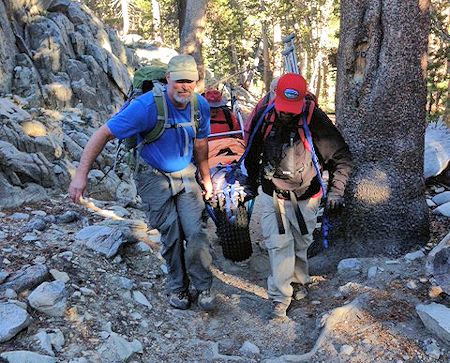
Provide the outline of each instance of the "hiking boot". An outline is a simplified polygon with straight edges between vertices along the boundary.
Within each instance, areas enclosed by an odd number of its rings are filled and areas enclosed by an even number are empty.
[[[286,314],[288,307],[289,306],[281,302],[275,301],[272,302],[271,318],[274,319],[283,319],[287,317],[287,314]]]
[[[170,293],[169,298],[169,304],[173,307],[177,309],[185,310],[189,308],[190,304],[190,302],[189,295],[187,291],[181,291],[183,292],[174,293]]]
[[[301,285],[297,287],[294,287],[294,291],[293,296],[296,301],[299,301],[307,297],[308,295],[308,291],[306,287]]]
[[[209,311],[213,310],[215,306],[215,296],[211,294],[210,289],[205,289],[207,290],[199,291],[198,298],[198,302],[197,300],[198,305],[202,310]]]

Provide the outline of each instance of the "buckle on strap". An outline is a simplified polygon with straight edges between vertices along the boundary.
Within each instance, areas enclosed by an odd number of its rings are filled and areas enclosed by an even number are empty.
[[[298,205],[297,199],[293,191],[284,191],[289,194],[289,198],[280,198],[282,199],[286,199],[290,200],[292,207],[294,210],[296,218],[301,234],[305,235],[309,234],[306,223]],[[276,217],[277,221],[279,234],[285,234],[285,229],[282,218],[279,205],[278,194],[275,189],[273,192],[273,203]]]
[[[291,198],[289,192],[289,191],[277,189],[274,190],[274,191],[277,197],[281,199],[288,200]]]

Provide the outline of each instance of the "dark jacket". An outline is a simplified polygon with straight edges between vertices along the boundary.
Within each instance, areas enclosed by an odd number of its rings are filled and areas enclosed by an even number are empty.
[[[328,194],[343,196],[352,165],[351,156],[348,146],[340,133],[325,113],[319,108],[315,106],[309,127],[313,141],[315,151],[321,167],[329,171]],[[275,174],[271,179],[267,179],[264,162],[265,154],[269,153],[268,144],[273,144],[273,138],[269,143],[268,138],[263,142],[263,127],[256,133],[245,161],[245,166],[247,170],[251,187],[257,189],[257,185],[262,185],[263,192],[270,195],[275,191],[281,196],[287,191],[294,191],[298,199],[305,200],[320,192],[320,184],[313,166],[309,159],[305,161],[299,160],[298,163],[304,162],[306,170],[301,171],[303,176],[287,180],[280,178]],[[277,115],[272,109],[267,116],[274,118],[273,129],[277,124]],[[301,148],[301,139],[297,137],[294,143],[297,148]],[[260,112],[256,112],[251,125],[255,125]],[[298,150],[295,155],[299,155]]]

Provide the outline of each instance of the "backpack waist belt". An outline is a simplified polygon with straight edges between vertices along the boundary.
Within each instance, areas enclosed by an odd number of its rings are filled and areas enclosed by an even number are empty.
[[[293,210],[294,208],[296,218],[300,231],[302,235],[306,235],[309,233],[303,216],[299,208],[296,196],[292,191],[289,191],[289,199],[291,203]],[[285,234],[285,230],[280,210],[279,201],[278,195],[274,189],[273,194],[273,200],[274,208],[278,226],[279,234]],[[284,197],[279,199],[285,199]]]
[[[139,158],[141,166],[139,169],[140,172],[150,172],[159,176],[167,178],[169,182],[170,187],[172,195],[174,196],[183,190],[187,193],[191,193],[196,182],[195,176],[195,172],[196,168],[191,163],[187,165],[184,169],[178,171],[172,172],[164,172],[154,167],[149,164],[143,159]],[[179,183],[181,179],[182,183]]]

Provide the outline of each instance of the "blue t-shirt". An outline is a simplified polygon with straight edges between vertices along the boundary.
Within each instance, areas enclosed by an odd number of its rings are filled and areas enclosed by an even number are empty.
[[[193,155],[193,147],[194,137],[201,139],[206,138],[210,132],[210,117],[209,106],[206,100],[201,96],[197,96],[198,102],[198,110],[200,113],[200,122],[195,136],[192,126],[186,126],[175,128],[166,128],[160,138],[149,144],[145,144],[141,151],[141,156],[148,164],[157,169],[164,172],[172,172],[182,170],[191,162]],[[106,124],[110,131],[116,138],[123,139],[134,135],[138,135],[138,142],[141,142],[141,135],[154,128],[157,118],[157,110],[152,92],[147,92],[134,100],[123,110],[112,117]],[[173,125],[181,123],[189,123],[191,120],[191,106],[190,102],[183,110],[176,109],[168,97],[166,92],[164,92],[168,110],[168,120],[165,122]],[[186,149],[186,138],[188,143]],[[187,139],[185,131],[188,133]]]

